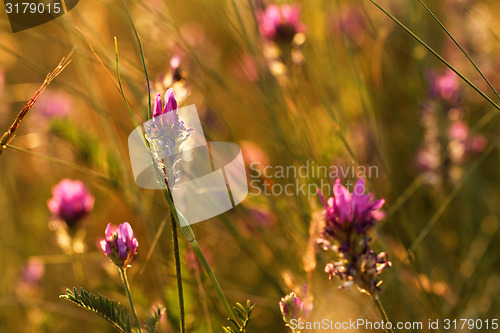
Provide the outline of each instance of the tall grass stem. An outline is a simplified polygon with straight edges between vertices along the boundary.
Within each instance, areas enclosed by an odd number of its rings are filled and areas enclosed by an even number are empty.
[[[184,298],[182,282],[181,267],[178,238],[177,229],[177,225],[172,215],[171,221],[172,227],[172,238],[173,242],[175,263],[176,271],[177,283],[179,303],[180,323],[180,333],[186,333],[185,322]]]
[[[152,118],[151,97],[150,83],[145,61],[142,45],[139,35],[133,22],[132,18],[125,0],[121,0],[125,8],[128,17],[135,34],[138,44],[142,63],[144,72],[145,74],[148,91],[148,119]]]
[[[500,96],[496,89],[495,89],[476,64],[468,54],[462,47],[460,44],[452,35],[446,28],[433,12],[428,8],[422,0],[417,0],[432,17],[440,26],[455,44],[467,58],[491,89],[498,99],[500,99]]]
[[[134,318],[136,327],[138,328],[139,332],[143,333],[142,332],[142,330],[140,326],[140,323],[137,316],[134,305],[132,300],[129,283],[127,277],[126,272],[126,268],[119,267],[119,269],[124,285],[125,289],[131,308]]]
[[[196,240],[192,240],[194,241],[190,243],[201,261],[212,283],[223,306],[228,317],[233,320],[237,322],[237,320],[233,313],[229,304],[226,298],[223,293],[221,288],[213,272]]]
[[[387,323],[391,322],[389,320],[386,312],[382,304],[378,295],[376,294],[370,294],[376,306],[379,313],[383,320],[386,324],[385,326],[386,328],[386,333],[393,333],[393,332],[392,328],[388,328],[387,325]]]
[[[402,28],[409,34],[418,42],[423,46],[436,57],[445,65],[449,68],[464,81],[471,87],[491,104],[495,108],[500,111],[500,106],[497,104],[488,96],[455,68],[438,53],[401,22],[397,19],[379,4],[373,0],[369,0],[378,8],[392,20]]]

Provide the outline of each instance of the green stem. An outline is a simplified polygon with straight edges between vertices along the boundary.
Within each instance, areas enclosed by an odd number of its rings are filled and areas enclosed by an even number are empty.
[[[184,221],[181,223],[180,219],[185,219],[181,213],[177,211],[170,193],[166,185],[163,186],[162,191],[171,211],[172,217],[182,233],[195,250],[195,252],[202,263],[215,289],[228,317],[236,322],[238,322],[232,311],[212,270],[198,244],[193,230],[192,229],[190,224]],[[165,175],[160,171],[148,144],[143,137],[142,140],[146,147],[150,155],[151,161],[153,161],[153,165],[157,179],[165,185]]]
[[[237,320],[234,315],[228,302],[212,270],[198,244],[196,239],[189,243],[193,246],[193,247],[198,257],[201,261],[212,283],[223,306],[228,317],[233,320],[237,322]]]
[[[464,81],[471,87],[491,104],[495,109],[500,110],[500,106],[497,104],[481,90],[462,74],[457,70],[438,53],[427,44],[401,22],[392,15],[379,4],[374,0],[370,0],[373,4],[392,20],[402,28],[409,34],[418,42],[423,46],[436,57],[445,65],[449,68]]]
[[[198,287],[198,291],[201,298],[201,302],[204,314],[207,324],[207,328],[209,331],[209,333],[213,333],[213,328],[212,330],[210,315],[206,299],[206,295],[202,284],[200,270],[198,266],[199,265],[194,265],[194,271],[196,280]]]
[[[180,332],[182,333],[186,332],[185,323],[184,302],[182,282],[181,268],[178,239],[177,230],[177,226],[173,216],[172,216],[171,220],[172,224],[172,236],[173,242],[175,263],[176,269],[177,282],[179,302],[180,320]]]
[[[142,63],[147,85],[148,91],[148,119],[152,117],[151,110],[151,94],[150,83],[146,66],[144,56],[142,45],[141,41],[133,21],[127,5],[125,1],[126,0],[122,0],[122,2],[125,8],[128,17],[135,34],[138,44]]]
[[[125,288],[126,293],[128,297],[131,308],[135,321],[136,327],[140,330],[138,331],[142,333],[142,329],[140,328],[140,324],[135,310],[131,295],[130,288],[126,273],[125,268],[119,267],[119,268],[121,275]]]
[[[183,216],[176,209],[171,196],[169,192],[165,186],[162,191],[164,195],[171,210],[172,217],[175,221],[182,232],[188,241],[193,247],[198,257],[202,263],[217,293],[218,297],[222,304],[228,317],[229,318],[237,322],[237,320],[232,311],[227,300],[224,295],[220,286],[212,270],[201,249],[198,244],[193,231],[190,225],[185,223],[184,227],[179,220],[179,216]],[[155,162],[154,164],[154,168],[159,179],[161,179],[160,172]]]
[[[370,294],[383,320],[387,325],[388,322],[389,324],[389,320],[384,308],[377,294]],[[388,328],[386,324],[386,327],[386,332],[389,333],[393,333],[393,332],[392,328]]]
[[[500,95],[485,76],[476,64],[468,54],[446,28],[430,9],[425,5],[422,0],[417,0],[433,18],[440,26],[450,38],[467,58],[491,89],[494,93],[496,97],[500,99]]]
[[[73,272],[77,283],[80,283],[86,279],[84,279],[85,275],[85,270],[84,270],[82,261],[80,256],[77,256],[77,255],[74,250],[74,241],[75,243],[74,235],[70,235],[71,239],[70,255],[71,259]]]
[[[136,129],[139,126],[134,116],[125,96],[121,81],[121,77],[119,69],[119,63],[118,44],[117,39],[118,38],[114,37],[115,48],[116,66],[117,76],[120,90],[127,109]]]
[[[236,321],[236,319],[216,279],[214,274],[204,256],[197,242],[193,231],[190,225],[183,226],[178,219],[178,214],[172,199],[166,187],[162,190],[169,206],[171,210],[172,216],[181,231],[186,238],[195,249],[195,251],[202,262],[206,271],[210,278],[217,293],[219,298],[223,305],[228,317]],[[141,42],[127,6],[125,0],[122,0],[138,42],[141,56],[142,63],[147,82],[148,90],[148,118],[151,118],[151,102],[150,85],[142,48]],[[137,123],[127,103],[120,80],[118,65],[118,55],[116,42],[115,38],[115,46],[117,69],[121,92],[135,126],[137,127]],[[151,153],[149,146],[143,137],[142,139],[150,154],[152,161],[154,161],[154,158]],[[158,179],[162,179],[161,175],[155,162],[153,162]],[[180,273],[177,278],[180,279]],[[129,299],[132,305],[130,296]]]

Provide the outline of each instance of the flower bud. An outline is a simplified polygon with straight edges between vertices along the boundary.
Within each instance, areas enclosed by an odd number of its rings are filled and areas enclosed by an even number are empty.
[[[106,229],[106,238],[100,241],[100,247],[107,257],[112,260],[114,264],[121,268],[127,268],[133,257],[137,254],[138,242],[129,223],[125,222],[117,227],[112,225],[109,223]]]
[[[74,226],[91,211],[94,205],[94,198],[88,191],[85,185],[80,181],[73,181],[69,179],[62,179],[52,190],[52,198],[49,199],[47,203],[49,209],[53,215],[61,219],[70,227]]]

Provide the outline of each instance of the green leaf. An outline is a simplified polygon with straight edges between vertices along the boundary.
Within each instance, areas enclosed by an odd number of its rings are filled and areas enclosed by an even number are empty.
[[[159,323],[160,320],[164,314],[166,310],[162,305],[158,305],[150,316],[146,321],[146,331],[149,333],[156,333],[157,327]]]
[[[98,296],[81,288],[79,294],[77,289],[75,287],[72,292],[67,288],[67,294],[58,296],[61,298],[74,303],[96,313],[100,316],[105,319],[121,332],[128,333],[132,333],[131,326],[130,315],[126,312],[125,308],[118,303],[99,294]]]
[[[230,319],[228,320],[239,330],[235,330],[229,326],[223,328],[225,333],[245,333],[249,322],[251,313],[255,307],[248,299],[245,307],[239,303],[236,303],[236,307],[234,309],[237,315],[241,320],[242,323],[240,324],[234,320]]]

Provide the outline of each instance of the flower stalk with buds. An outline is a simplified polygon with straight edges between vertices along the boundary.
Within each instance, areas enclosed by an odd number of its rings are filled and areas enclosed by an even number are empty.
[[[377,254],[370,246],[370,238],[368,234],[375,226],[376,221],[383,219],[386,214],[379,209],[386,203],[384,199],[375,200],[373,194],[365,194],[365,180],[359,179],[356,183],[352,192],[340,184],[340,179],[337,179],[334,188],[334,196],[326,201],[320,191],[319,196],[325,208],[324,221],[324,227],[318,242],[324,249],[334,251],[338,256],[338,261],[326,265],[325,270],[332,280],[336,275],[343,283],[341,288],[348,288],[355,284],[361,291],[371,296],[376,304],[382,317],[386,320],[386,315],[382,308],[378,295],[382,281],[378,278],[382,271],[392,266],[384,252]]]
[[[300,299],[295,292],[292,292],[286,296],[282,298],[279,304],[283,319],[286,325],[291,328],[293,333],[300,333],[299,329],[294,328],[295,326],[292,321],[293,320],[299,322],[303,320],[308,316],[312,309],[312,303],[306,301],[306,285],[304,285],[303,294],[303,300]]]
[[[146,124],[146,132],[145,136],[155,163],[155,168],[159,181],[162,177],[166,185],[163,191],[166,199],[171,210],[172,220],[172,233],[179,299],[181,325],[181,333],[186,331],[184,321],[184,306],[181,271],[180,258],[177,231],[178,226],[193,248],[205,269],[229,318],[236,321],[235,317],[210,266],[206,260],[197,242],[191,227],[180,222],[178,218],[182,218],[182,214],[178,214],[174,204],[171,192],[174,188],[175,183],[180,179],[179,171],[176,169],[178,157],[182,150],[182,146],[190,139],[192,129],[187,129],[177,113],[177,103],[173,89],[169,88],[165,95],[165,104],[162,109],[161,95],[157,94],[155,98],[153,113],[153,119]]]
[[[100,246],[105,255],[116,265],[120,272],[135,321],[136,325],[140,331],[140,325],[131,296],[130,287],[126,273],[126,269],[130,267],[130,263],[137,253],[138,242],[134,235],[132,228],[128,222],[125,222],[117,227],[112,225],[110,222],[107,226],[105,234],[105,239],[100,241]]]
[[[68,227],[72,228],[76,226],[84,217],[90,213],[94,205],[94,198],[82,182],[77,180],[63,179],[52,189],[52,197],[48,200],[47,205],[53,216],[65,222]]]

